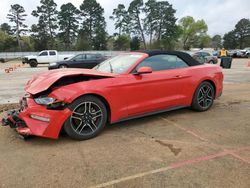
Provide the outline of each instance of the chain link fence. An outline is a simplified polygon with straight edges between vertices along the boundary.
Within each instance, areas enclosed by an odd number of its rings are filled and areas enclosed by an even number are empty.
[[[5,60],[21,58],[25,56],[32,55],[37,55],[40,53],[38,52],[0,52],[0,59],[5,59]],[[82,53],[96,53],[101,54],[105,56],[114,56],[118,54],[125,52],[123,51],[62,51],[58,52],[59,56],[61,54],[70,54],[74,55]]]

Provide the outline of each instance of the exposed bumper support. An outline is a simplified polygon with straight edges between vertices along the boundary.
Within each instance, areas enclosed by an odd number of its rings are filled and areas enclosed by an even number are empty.
[[[12,110],[7,113],[7,117],[2,119],[2,126],[10,126],[10,128],[22,128],[26,127],[26,125],[24,121],[19,118],[19,111],[17,110]]]

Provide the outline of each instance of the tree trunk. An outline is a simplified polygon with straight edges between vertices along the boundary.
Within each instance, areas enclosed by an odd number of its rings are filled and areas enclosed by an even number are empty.
[[[143,41],[144,49],[147,49],[145,38],[143,30],[141,24],[139,15],[137,12],[137,20],[139,28],[141,35]]]
[[[18,21],[19,17],[19,14],[17,14],[16,21],[16,37],[19,48],[20,53],[22,51],[21,44],[19,36],[19,19]]]

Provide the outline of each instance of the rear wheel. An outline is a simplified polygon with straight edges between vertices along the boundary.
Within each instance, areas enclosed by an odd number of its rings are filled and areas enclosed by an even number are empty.
[[[84,140],[92,138],[96,136],[102,131],[106,124],[107,120],[107,111],[106,107],[102,101],[98,98],[94,96],[83,96],[72,103],[69,107],[69,109],[73,111],[72,112],[71,116],[67,119],[64,125],[64,129],[65,131],[71,138],[79,140]]]
[[[214,92],[215,94],[214,88],[211,83],[204,81],[206,82],[202,82],[196,90],[194,95],[193,98],[192,105],[192,109],[196,110],[197,111],[205,111],[209,109],[213,105],[214,97]]]

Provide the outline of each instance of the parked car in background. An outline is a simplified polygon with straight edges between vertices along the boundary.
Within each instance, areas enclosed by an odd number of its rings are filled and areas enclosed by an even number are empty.
[[[215,99],[222,94],[223,84],[223,75],[221,67],[208,64],[201,64],[186,53],[182,52],[152,51],[143,51],[141,52],[132,52],[119,55],[103,62],[92,69],[69,69],[48,71],[37,75],[26,84],[25,88],[26,94],[20,102],[20,110],[13,110],[9,112],[7,117],[2,119],[2,125],[14,128],[19,134],[27,136],[33,135],[56,139],[63,128],[72,139],[84,140],[92,138],[96,136],[103,130],[106,125],[130,119],[191,106],[195,111],[205,111],[211,108]]]
[[[220,51],[216,50],[212,52],[212,55],[218,57],[219,59],[219,52]]]
[[[218,62],[218,58],[217,57],[210,54],[211,53],[205,52],[200,51],[198,52],[191,53],[192,57],[201,63],[216,64]]]
[[[59,55],[57,51],[55,50],[43,50],[45,51],[41,51],[37,56],[32,55],[23,57],[22,62],[24,64],[26,63],[30,65],[30,67],[37,67],[39,63],[40,64],[48,64],[50,63],[59,61],[64,60],[73,56],[73,55],[68,54],[66,55]]]
[[[90,69],[94,67],[98,64],[102,62],[108,58],[100,54],[96,54],[88,53],[86,54],[79,54],[72,57],[66,60],[57,62],[50,63],[48,68],[49,70],[53,69],[64,68],[83,68]]]
[[[246,58],[250,58],[250,47],[244,49],[243,50],[239,50],[237,53],[237,57]]]
[[[232,49],[228,50],[228,56],[233,57],[231,58],[236,58],[237,56],[237,52],[240,50],[235,49]]]

